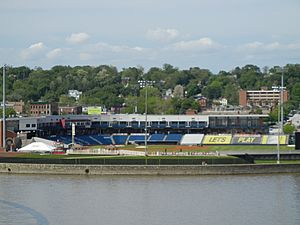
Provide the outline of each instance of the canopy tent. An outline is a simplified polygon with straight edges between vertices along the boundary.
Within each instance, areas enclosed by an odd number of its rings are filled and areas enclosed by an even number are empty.
[[[48,152],[53,152],[55,148],[56,147],[51,146],[41,142],[34,142],[24,147],[19,149],[18,152],[39,152],[43,153]]]
[[[40,142],[45,144],[49,146],[55,147],[57,144],[57,142],[56,141],[52,141],[47,139],[37,137],[33,137],[32,140],[32,142]]]

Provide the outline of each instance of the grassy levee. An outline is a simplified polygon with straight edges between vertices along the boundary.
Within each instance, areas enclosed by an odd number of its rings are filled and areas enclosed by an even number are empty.
[[[210,164],[208,165],[217,164],[245,164],[250,163],[245,160],[236,157],[228,156],[146,156],[106,156],[84,155],[86,156],[78,155],[50,155],[28,154],[18,154],[14,157],[4,157],[0,158],[0,163],[21,163],[44,164],[72,164],[79,165],[83,164],[98,165],[201,165]]]

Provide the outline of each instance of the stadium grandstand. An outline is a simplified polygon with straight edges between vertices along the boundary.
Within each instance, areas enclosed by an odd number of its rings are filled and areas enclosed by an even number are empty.
[[[269,115],[257,115],[259,114],[243,115],[238,114],[232,115],[147,115],[147,125],[145,122],[145,115],[137,114],[105,114],[103,115],[53,115],[34,117],[8,118],[6,121],[7,129],[16,133],[22,132],[26,134],[28,138],[34,137],[38,137],[70,144],[72,141],[71,135],[72,131],[72,124],[74,124],[76,129],[75,142],[81,145],[112,145],[141,144],[145,144],[145,125],[147,126],[147,134],[146,139],[149,144],[174,144],[189,145],[222,144],[235,143],[246,144],[242,142],[255,143],[273,144],[277,141],[276,137],[268,137],[268,128],[263,122]],[[234,135],[252,134],[247,138],[240,136],[235,136]],[[219,134],[223,134],[220,138]]]

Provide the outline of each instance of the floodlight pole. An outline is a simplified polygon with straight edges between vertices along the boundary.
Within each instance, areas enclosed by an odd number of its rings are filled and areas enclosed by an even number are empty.
[[[72,132],[71,130],[72,134],[72,147],[74,150],[75,142],[75,123],[73,123],[71,124]]]
[[[278,103],[278,124],[277,137],[278,135],[277,140],[278,138],[277,143],[277,164],[280,164],[280,125],[279,127],[280,121],[280,100]]]
[[[147,105],[148,99],[147,100],[148,96],[147,85],[147,80],[145,83],[145,89],[146,87],[145,92],[145,156],[149,155],[148,154],[147,143],[147,107],[148,109]]]
[[[281,133],[283,136],[284,132],[283,130],[284,120],[284,108],[283,103],[284,105],[284,70],[282,67],[281,82],[281,100],[280,98],[281,104]]]
[[[281,79],[280,96],[280,104],[278,106],[278,147],[277,160],[277,164],[280,164],[280,135],[283,135],[284,133],[283,131],[284,115],[283,100],[284,96],[283,98],[284,91],[283,93],[284,87],[283,88],[284,82],[284,70],[282,67],[281,74]],[[280,129],[279,127],[280,124]]]
[[[2,132],[3,136],[2,138],[3,146],[2,144],[4,152],[6,149],[6,126],[5,119],[6,121],[5,114],[6,110],[5,109],[5,101],[6,103],[5,98],[6,100],[5,92],[6,88],[5,87],[5,79],[6,75],[5,74],[6,70],[6,66],[4,63],[3,70],[3,116],[2,129],[3,127]]]

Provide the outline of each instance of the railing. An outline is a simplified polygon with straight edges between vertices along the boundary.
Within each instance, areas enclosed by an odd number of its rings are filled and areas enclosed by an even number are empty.
[[[100,149],[92,149],[88,150],[67,150],[67,154],[84,154],[107,155],[118,156],[116,155],[131,156],[145,156],[145,152],[144,151],[140,151],[120,150]],[[149,151],[148,156],[220,156],[220,152],[150,152]]]
[[[118,150],[102,149],[98,148],[100,149],[96,149],[80,150],[71,150],[73,149],[67,150],[67,154],[86,154],[108,155],[120,155],[143,156],[145,155],[145,152],[138,151],[122,150]]]

